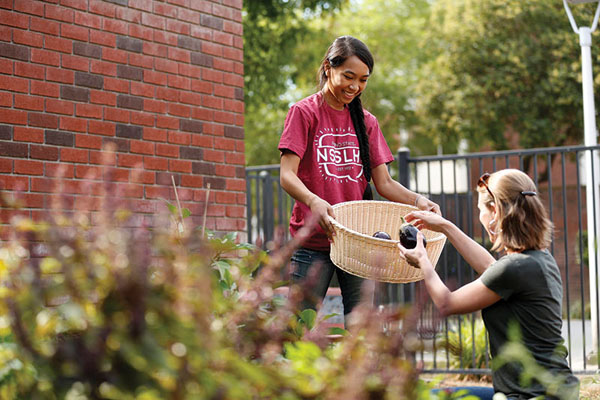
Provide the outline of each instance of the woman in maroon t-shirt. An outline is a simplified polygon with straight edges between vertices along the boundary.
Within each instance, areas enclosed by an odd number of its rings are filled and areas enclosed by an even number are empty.
[[[386,164],[393,161],[393,157],[383,137],[376,118],[362,107],[360,97],[373,70],[373,58],[365,43],[347,35],[336,39],[327,51],[318,72],[319,91],[293,105],[288,112],[283,133],[278,147],[281,152],[280,178],[283,189],[296,200],[290,222],[290,230],[293,237],[303,226],[314,227],[308,237],[292,257],[292,283],[301,283],[307,281],[307,277],[315,275],[306,286],[303,308],[315,308],[315,304],[324,297],[335,271],[341,288],[345,315],[351,312],[360,299],[360,289],[363,279],[346,273],[339,269],[331,262],[329,254],[330,245],[329,240],[334,230],[327,216],[335,217],[331,205],[346,201],[372,199],[369,183],[372,178],[379,194],[392,201],[415,205],[420,209],[440,213],[439,206],[423,196],[409,190],[390,177]]]

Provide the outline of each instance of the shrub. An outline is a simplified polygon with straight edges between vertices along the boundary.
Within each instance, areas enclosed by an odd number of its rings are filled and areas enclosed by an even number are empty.
[[[410,327],[401,332],[383,334],[381,326],[401,321],[411,310],[397,309],[376,314],[367,303],[359,305],[354,326],[338,342],[331,342],[324,324],[311,310],[296,314],[300,292],[292,286],[289,301],[275,296],[281,272],[295,246],[295,241],[268,254],[250,245],[238,242],[235,233],[222,235],[187,226],[165,213],[148,222],[131,213],[115,193],[105,193],[98,213],[52,211],[44,221],[34,221],[26,217],[13,217],[0,250],[0,397],[4,399],[281,399],[434,399],[406,357],[403,339]]]

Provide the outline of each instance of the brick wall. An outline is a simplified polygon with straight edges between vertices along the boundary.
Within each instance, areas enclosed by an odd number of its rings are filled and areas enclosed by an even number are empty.
[[[175,201],[171,178],[175,179],[179,198],[198,223],[203,215],[206,186],[211,185],[206,228],[224,231],[245,230],[245,177],[244,168],[243,97],[242,0],[46,0],[0,0],[0,188],[4,191],[16,191],[25,204],[25,212],[35,217],[50,206],[56,181],[66,179],[67,208],[89,203],[89,181],[102,179],[102,164],[107,162],[111,181],[131,185],[129,192],[135,212],[153,214],[165,205],[159,198]],[[115,147],[114,156],[106,156],[105,146],[111,142]],[[11,214],[3,209],[2,222],[6,223]]]

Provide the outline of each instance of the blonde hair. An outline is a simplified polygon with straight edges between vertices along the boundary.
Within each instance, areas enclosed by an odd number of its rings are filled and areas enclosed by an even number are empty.
[[[496,208],[496,229],[497,233],[492,250],[504,248],[513,251],[521,251],[531,249],[541,250],[549,246],[552,239],[553,224],[549,219],[545,208],[539,197],[534,183],[528,175],[517,169],[504,169],[490,175],[487,184],[494,197],[492,198],[485,188],[480,186],[477,189],[482,200],[486,206],[491,208],[493,203]]]

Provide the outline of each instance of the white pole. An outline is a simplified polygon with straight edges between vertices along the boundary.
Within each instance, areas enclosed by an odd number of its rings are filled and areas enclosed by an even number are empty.
[[[600,229],[600,204],[599,200],[600,194],[598,185],[600,172],[598,154],[587,150],[585,160],[587,219],[588,245],[588,256],[590,300],[592,344],[592,354],[596,354],[598,347],[598,326],[597,279],[597,260],[600,260],[600,254],[596,245],[596,234]],[[597,136],[593,84],[591,49],[592,39],[591,34],[596,29],[600,12],[600,0],[591,28],[583,27],[578,28],[568,5],[567,0],[563,0],[566,11],[573,30],[579,34],[582,57],[582,82],[584,117],[584,146],[597,146]]]

